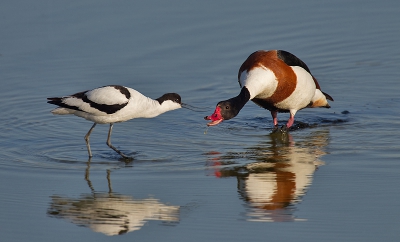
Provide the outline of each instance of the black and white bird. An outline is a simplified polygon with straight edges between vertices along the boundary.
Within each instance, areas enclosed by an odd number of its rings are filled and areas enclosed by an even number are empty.
[[[98,124],[110,124],[107,141],[107,145],[119,154],[124,158],[129,158],[111,144],[111,134],[114,123],[122,122],[136,118],[153,118],[165,112],[181,108],[184,105],[181,101],[180,95],[173,93],[167,93],[156,99],[152,99],[131,88],[118,85],[109,85],[90,90],[76,93],[68,96],[48,98],[48,103],[60,106],[51,111],[53,114],[62,115],[72,114],[95,123],[93,125],[85,136],[85,139],[89,156],[92,157],[89,140],[90,135],[94,128]]]

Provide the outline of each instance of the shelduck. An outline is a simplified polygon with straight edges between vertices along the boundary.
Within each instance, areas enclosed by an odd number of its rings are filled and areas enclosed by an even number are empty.
[[[107,145],[119,154],[124,158],[129,158],[111,144],[111,134],[114,123],[122,122],[136,118],[153,118],[165,112],[180,108],[184,105],[181,101],[180,95],[173,93],[167,93],[156,99],[152,99],[131,88],[118,85],[109,85],[90,90],[76,93],[68,96],[48,98],[48,103],[60,106],[50,112],[54,114],[59,115],[65,115],[72,114],[90,121],[95,122],[84,138],[86,142],[89,157],[93,157],[90,147],[89,138],[91,133],[97,124],[110,124],[107,141]]]
[[[327,100],[333,101],[332,97],[326,93],[322,92],[320,86],[315,78],[311,73],[308,67],[304,62],[294,55],[286,51],[280,50],[273,50],[267,51],[261,50],[253,53],[247,58],[241,66],[238,73],[238,79],[241,90],[240,95],[218,103],[213,114],[204,118],[211,121],[207,125],[212,126],[233,118],[237,115],[246,103],[251,100],[258,105],[270,111],[273,119],[274,129],[278,128],[277,112],[290,112],[290,117],[285,125],[281,128],[286,131],[294,124],[294,117],[297,111],[304,108],[313,108],[318,107],[331,108]]]

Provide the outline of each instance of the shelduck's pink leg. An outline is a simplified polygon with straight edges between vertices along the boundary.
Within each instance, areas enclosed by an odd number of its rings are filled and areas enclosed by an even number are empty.
[[[288,128],[289,128],[293,125],[294,121],[294,114],[290,113],[290,117],[286,125],[287,127]]]
[[[271,113],[273,120],[274,126],[277,126],[278,125],[277,112],[278,111],[271,111]]]

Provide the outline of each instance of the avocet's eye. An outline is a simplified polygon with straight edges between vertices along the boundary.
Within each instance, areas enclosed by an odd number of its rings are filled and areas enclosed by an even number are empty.
[[[179,103],[179,99],[177,99],[179,98],[175,99],[175,102]]]

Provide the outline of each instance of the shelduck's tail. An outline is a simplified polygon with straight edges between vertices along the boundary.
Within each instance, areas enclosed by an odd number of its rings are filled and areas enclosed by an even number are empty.
[[[307,106],[313,108],[317,107],[321,107],[330,108],[331,107],[328,102],[327,100],[333,101],[333,98],[329,95],[323,92],[319,89],[316,89],[315,94],[309,106]]]
[[[335,101],[334,100],[330,95],[326,93],[321,91],[326,98],[327,99],[331,101]]]

